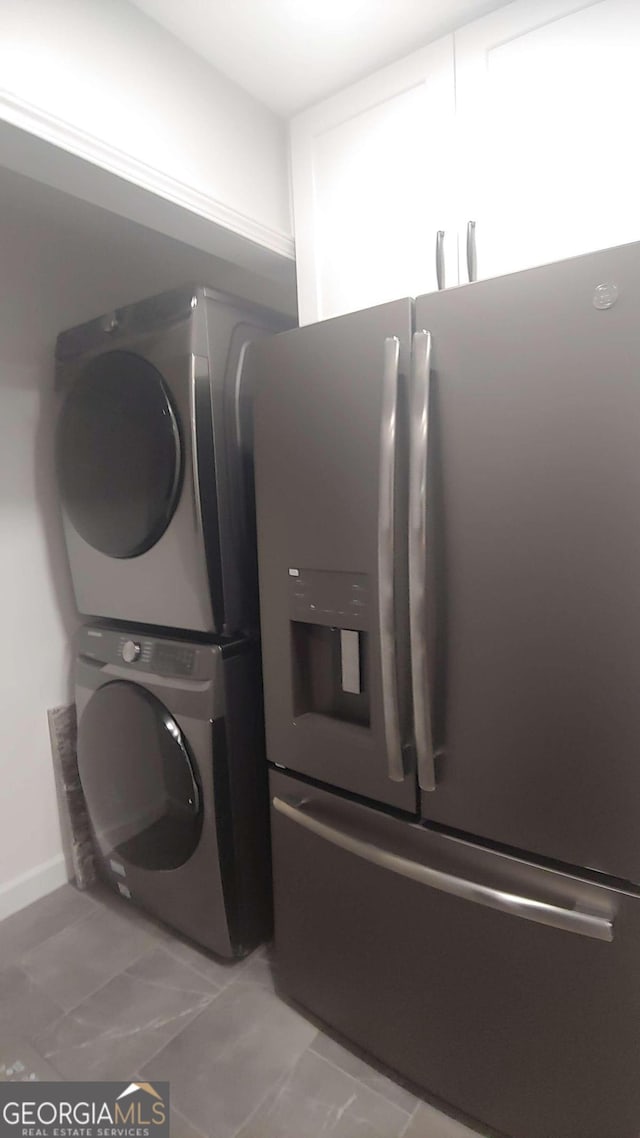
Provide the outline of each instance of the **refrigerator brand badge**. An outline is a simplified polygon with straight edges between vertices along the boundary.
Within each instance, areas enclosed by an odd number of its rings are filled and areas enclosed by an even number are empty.
[[[617,300],[619,293],[618,286],[610,281],[596,286],[593,296],[593,304],[595,308],[600,310],[607,309],[613,306]]]

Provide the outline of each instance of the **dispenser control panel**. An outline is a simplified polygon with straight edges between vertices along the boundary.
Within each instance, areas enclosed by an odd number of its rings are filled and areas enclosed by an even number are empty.
[[[369,607],[370,603],[368,575],[364,574],[306,569],[292,566],[289,570],[289,594],[290,616],[295,621],[355,630],[367,630],[369,626]]]

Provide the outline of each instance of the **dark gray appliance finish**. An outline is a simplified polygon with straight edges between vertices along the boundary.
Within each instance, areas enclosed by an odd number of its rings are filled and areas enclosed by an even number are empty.
[[[256,425],[261,603],[268,630],[265,647],[268,758],[289,772],[279,805],[272,807],[277,948],[285,991],[398,1070],[511,1138],[631,1138],[640,1128],[636,1068],[639,992],[633,964],[638,942],[640,776],[636,765],[640,720],[634,684],[640,561],[636,514],[640,488],[637,312],[640,306],[640,245],[631,245],[467,287],[399,303],[414,319],[402,333],[385,318],[394,305],[345,317],[254,345],[260,383]],[[383,454],[385,353],[394,334],[399,340],[395,433],[396,455],[393,599],[396,622],[397,707],[410,705],[410,720],[403,722],[403,781],[372,727],[383,722],[379,570],[389,535],[380,525],[386,482],[361,455]],[[346,611],[337,583],[366,574],[371,626]],[[376,743],[376,767],[337,733],[343,721]],[[371,728],[345,705],[360,686]],[[378,416],[364,414],[362,442],[356,406],[370,400]],[[294,538],[299,526],[316,539],[298,553]],[[290,567],[301,571],[299,590],[286,578]],[[366,659],[355,660],[353,633]],[[317,570],[332,574],[324,589]]]
[[[255,462],[260,559],[262,643],[268,755],[280,765],[409,811],[416,810],[415,782],[405,776],[410,765],[408,699],[397,698],[408,691],[407,619],[393,611],[393,577],[407,563],[400,543],[394,543],[393,490],[399,514],[406,495],[401,471],[396,472],[394,457],[407,447],[397,406],[407,403],[400,377],[408,365],[412,315],[411,301],[403,300],[264,340],[252,346],[253,365],[257,372]],[[351,656],[356,656],[358,679],[344,682],[345,631],[357,634]],[[397,687],[394,666],[405,682]]]
[[[78,713],[78,765],[99,856],[100,872],[113,889],[207,948],[225,957],[240,957],[268,937],[271,926],[271,900],[267,795],[260,683],[259,647],[246,639],[221,646],[148,635],[130,627],[86,626],[79,633],[76,669],[76,698]]]
[[[443,656],[438,665],[444,712],[439,743],[444,750],[435,792],[422,794],[422,813],[429,819],[548,857],[640,883],[640,800],[638,671],[640,551],[640,399],[637,315],[640,310],[640,246],[629,245],[417,300],[416,326],[432,332],[431,436],[441,518],[433,554],[440,577]],[[610,308],[599,308],[607,294],[598,285],[615,284],[620,296]]]
[[[271,771],[276,959],[283,990],[337,1030],[437,1096],[513,1138],[637,1138],[640,1102],[637,1066],[640,1043],[640,986],[637,963],[640,928],[640,896],[589,882],[569,872],[553,871],[399,819]],[[462,889],[456,894],[442,889],[443,880]]]
[[[57,468],[67,545],[78,610],[83,614],[149,625],[229,636],[257,628],[257,591],[252,480],[252,380],[243,363],[250,340],[289,325],[275,314],[209,288],[186,287],[123,308],[59,335],[56,350],[57,385],[64,396],[57,433]]]

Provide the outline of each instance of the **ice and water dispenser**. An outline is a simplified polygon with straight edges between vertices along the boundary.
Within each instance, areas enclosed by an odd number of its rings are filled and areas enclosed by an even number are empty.
[[[365,574],[311,570],[293,567],[289,571],[289,601],[294,718],[313,713],[365,727],[370,726],[369,661],[369,616],[370,604],[368,579]]]

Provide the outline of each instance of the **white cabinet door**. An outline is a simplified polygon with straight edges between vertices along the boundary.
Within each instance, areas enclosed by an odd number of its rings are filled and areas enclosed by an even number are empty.
[[[634,0],[520,0],[464,28],[455,34],[461,221],[475,220],[478,277],[492,276],[640,238],[640,161],[638,157],[638,116],[640,108],[640,1]],[[460,237],[460,280],[468,280],[463,225]]]
[[[446,284],[457,283],[457,216],[454,200],[453,148],[454,94],[453,36],[446,37],[296,117],[292,123],[292,175],[300,324],[305,324],[407,295],[415,295],[436,289],[436,242],[438,230],[444,231],[443,264]]]

